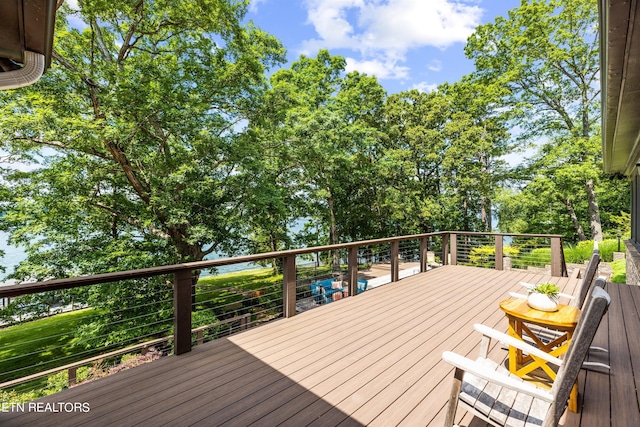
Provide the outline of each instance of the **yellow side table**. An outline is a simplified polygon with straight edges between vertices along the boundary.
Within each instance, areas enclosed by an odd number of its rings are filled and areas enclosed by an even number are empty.
[[[580,309],[560,304],[558,310],[554,312],[547,312],[534,309],[528,306],[526,299],[509,299],[500,302],[500,307],[505,313],[509,322],[508,335],[523,340],[524,333],[531,338],[540,349],[556,357],[566,353],[572,336],[581,313]],[[529,355],[525,357],[520,350],[510,346],[509,351],[509,368],[510,372],[520,377],[527,375],[536,369],[541,368],[553,381],[556,377],[556,372],[548,366],[545,360]],[[560,336],[547,343],[543,342],[529,328],[526,324],[533,324],[562,332]],[[569,403],[569,410],[577,413],[577,383],[572,391]]]

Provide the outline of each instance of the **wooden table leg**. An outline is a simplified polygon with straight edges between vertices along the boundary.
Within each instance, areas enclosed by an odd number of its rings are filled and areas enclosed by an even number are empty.
[[[518,360],[522,358],[522,354],[513,346],[509,346],[509,369],[511,373],[516,373],[518,368]],[[517,332],[519,328],[518,323],[515,319],[509,318],[509,322],[508,335],[516,338],[521,339],[521,336]]]
[[[568,410],[574,413],[578,413],[578,388],[577,379],[576,382],[573,387],[570,394],[568,405]]]

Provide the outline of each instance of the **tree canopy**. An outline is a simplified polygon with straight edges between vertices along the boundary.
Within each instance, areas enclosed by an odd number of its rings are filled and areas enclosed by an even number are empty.
[[[546,225],[542,227],[537,221],[519,222],[520,226],[509,231],[535,231],[545,226],[548,231],[560,232],[570,238],[587,239],[587,233],[595,240],[603,240],[602,221],[598,187],[606,179],[603,173],[600,143],[600,122],[599,47],[597,21],[597,5],[595,0],[580,0],[568,2],[553,0],[523,0],[518,8],[509,11],[508,17],[498,17],[494,22],[480,26],[470,38],[466,47],[467,56],[475,61],[475,78],[484,83],[489,82],[501,85],[501,104],[513,113],[513,125],[517,127],[516,139],[529,146],[536,144],[540,148],[516,177],[525,190],[516,197],[532,198],[533,193],[538,200],[521,201],[539,213],[554,212],[543,221]],[[504,227],[514,226],[508,213],[499,218]],[[537,217],[529,210],[528,215],[520,215],[521,220]],[[546,208],[540,210],[540,195]],[[504,213],[512,211],[505,205]],[[621,184],[623,192],[627,185]]]
[[[154,264],[199,260],[213,251],[230,248],[241,236],[237,224],[244,207],[243,190],[248,178],[243,162],[260,154],[260,147],[243,136],[243,129],[259,108],[257,104],[267,86],[266,69],[282,61],[284,51],[278,40],[251,25],[241,26],[246,7],[243,1],[205,0],[157,2],[81,2],[76,12],[63,5],[58,17],[51,70],[31,89],[0,93],[0,142],[19,161],[28,162],[36,155],[45,156],[40,166],[28,172],[7,172],[7,185],[11,189],[2,227],[13,231],[12,242],[26,246],[30,261],[20,266],[24,273],[38,278],[124,269]],[[81,29],[68,24],[71,17],[82,20]]]
[[[39,83],[26,89],[0,93],[0,146],[13,160],[29,169],[5,167],[0,193],[4,213],[0,226],[11,233],[12,243],[25,246],[28,257],[14,275],[19,278],[60,277],[198,260],[218,251],[229,254],[278,250],[298,244],[330,243],[448,229],[524,232],[559,232],[573,240],[602,237],[602,228],[615,227],[615,218],[625,209],[625,182],[602,174],[599,140],[598,53],[595,1],[525,0],[505,17],[479,27],[469,39],[465,52],[475,62],[476,71],[457,82],[446,83],[429,93],[412,90],[388,95],[375,77],[346,70],[346,60],[323,50],[284,66],[284,50],[279,41],[245,20],[246,1],[225,0],[84,2],[75,11],[63,4],[58,15],[52,67]],[[510,167],[504,158],[530,146],[538,148],[522,166]],[[302,219],[310,226],[295,239],[290,227]]]

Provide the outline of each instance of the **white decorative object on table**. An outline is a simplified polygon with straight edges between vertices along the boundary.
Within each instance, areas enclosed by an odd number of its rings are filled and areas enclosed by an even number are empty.
[[[540,293],[530,293],[527,298],[527,302],[530,307],[539,310],[549,312],[553,312],[558,310],[558,303],[554,301],[547,295]]]
[[[529,294],[527,298],[527,302],[530,307],[539,310],[549,312],[553,312],[558,310],[558,305],[559,289],[557,285],[550,283],[544,283],[535,286],[529,289]]]

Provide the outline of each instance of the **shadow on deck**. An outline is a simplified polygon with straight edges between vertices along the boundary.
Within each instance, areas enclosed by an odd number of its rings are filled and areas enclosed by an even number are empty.
[[[64,402],[89,404],[90,412],[37,412],[25,405],[25,412],[8,410],[0,413],[1,425],[181,425],[340,426],[442,425],[451,383],[451,368],[440,360],[442,351],[449,350],[475,358],[479,339],[471,325],[479,322],[504,331],[507,323],[497,304],[523,281],[538,283],[552,279],[567,293],[573,293],[577,280],[519,271],[500,271],[458,266],[445,266],[309,311],[194,348],[189,354],[172,356],[67,390],[36,402],[44,410],[47,402],[57,405]],[[640,369],[640,340],[632,339],[640,328],[637,308],[640,304],[640,287],[610,285],[611,308],[598,333],[598,344],[610,349],[611,374],[594,372],[580,374],[582,413],[566,415],[565,426],[640,425],[635,379],[631,373]],[[506,357],[506,351],[495,344],[491,354],[497,360]],[[468,415],[461,414],[460,425],[482,425]]]

